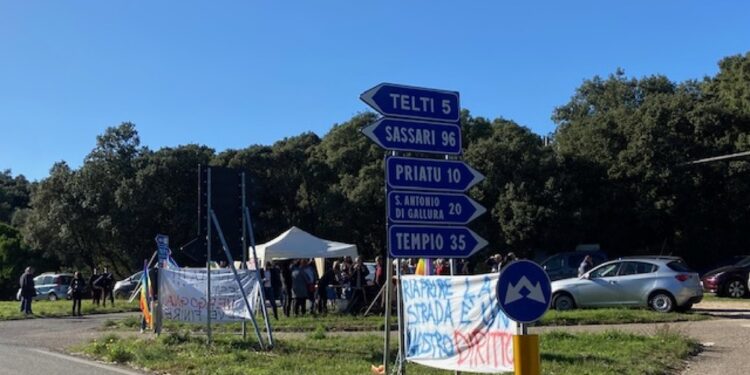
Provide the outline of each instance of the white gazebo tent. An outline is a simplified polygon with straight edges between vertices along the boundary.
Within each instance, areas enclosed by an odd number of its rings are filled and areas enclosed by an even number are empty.
[[[266,260],[281,259],[314,258],[335,258],[347,256],[355,257],[358,255],[356,245],[326,240],[314,236],[294,226],[271,241],[255,246],[259,263],[264,265]]]

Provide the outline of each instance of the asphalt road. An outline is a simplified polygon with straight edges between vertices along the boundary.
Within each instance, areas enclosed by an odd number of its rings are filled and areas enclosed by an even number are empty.
[[[0,322],[0,374],[87,375],[132,375],[141,373],[128,369],[104,364],[64,354],[64,350],[69,347],[97,337],[103,333],[97,330],[108,319],[119,319],[129,314],[111,314],[107,315],[95,315],[79,318],[36,319]]]

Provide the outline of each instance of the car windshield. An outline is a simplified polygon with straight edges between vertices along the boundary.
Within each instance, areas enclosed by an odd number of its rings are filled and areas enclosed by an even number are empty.
[[[610,264],[604,265],[596,269],[590,273],[590,278],[597,278],[614,276],[615,275],[619,265],[619,263],[614,263]]]
[[[736,262],[736,266],[741,267],[743,267],[750,266],[750,257],[745,257],[745,258],[737,263]]]

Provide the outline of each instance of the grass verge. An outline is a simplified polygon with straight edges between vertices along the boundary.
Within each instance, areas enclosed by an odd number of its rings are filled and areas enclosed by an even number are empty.
[[[20,311],[20,302],[14,301],[0,301],[0,320],[16,320],[34,318],[43,318],[72,316],[72,301],[59,300],[57,301],[33,301],[32,306],[34,314],[28,317]],[[115,306],[108,305],[107,307],[95,306],[89,299],[82,302],[81,312],[85,315],[115,313],[120,312],[139,311],[137,301],[133,303],[129,303],[125,300],[116,300]]]
[[[217,335],[212,346],[206,346],[205,338],[186,331],[173,332],[157,338],[125,338],[110,334],[101,339],[74,349],[94,358],[164,373],[195,374],[292,374],[369,373],[371,365],[381,361],[383,345],[381,336],[369,334],[332,335],[319,328],[314,333],[296,338],[277,339],[276,348],[270,352],[258,351],[255,343],[229,335]],[[562,332],[543,334],[540,340],[543,372],[551,374],[664,374],[677,374],[682,367],[684,360],[699,348],[696,342],[662,328],[649,337],[614,331],[574,334]],[[433,369],[409,363],[406,371],[411,374],[452,374],[453,372]],[[391,358],[395,358],[395,349]]]
[[[559,326],[582,325],[613,324],[652,323],[663,323],[685,321],[697,321],[711,319],[707,315],[692,313],[658,313],[650,310],[642,309],[614,308],[608,308],[604,309],[581,309],[566,311],[549,310],[543,317],[541,321],[536,324],[538,326]]]
[[[688,321],[694,321],[710,319],[708,315],[684,313],[658,313],[648,310],[640,309],[610,308],[608,309],[589,309],[566,311],[549,311],[536,326],[559,326],[601,324],[661,323]],[[288,318],[281,316],[279,321],[271,319],[273,330],[279,332],[309,332],[321,327],[326,331],[332,332],[343,331],[373,331],[384,330],[384,318],[380,316],[370,316],[366,317],[334,314],[314,316],[310,315]],[[140,317],[131,317],[118,321],[108,322],[107,329],[138,329],[140,325]],[[171,321],[166,321],[163,327],[165,331],[187,330],[197,332],[203,331],[204,326],[183,324]],[[220,332],[237,332],[240,328],[239,324],[225,324],[214,326],[214,330]],[[392,329],[397,329],[395,317]],[[259,324],[263,326],[263,319],[259,318]]]
[[[722,302],[742,304],[750,304],[750,298],[738,298],[720,297],[715,294],[711,293],[705,293],[702,302]]]

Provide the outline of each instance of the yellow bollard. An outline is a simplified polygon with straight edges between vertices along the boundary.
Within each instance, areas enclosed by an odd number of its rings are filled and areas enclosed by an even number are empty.
[[[541,373],[539,345],[539,335],[513,335],[513,351],[514,357],[515,375],[540,375]]]

